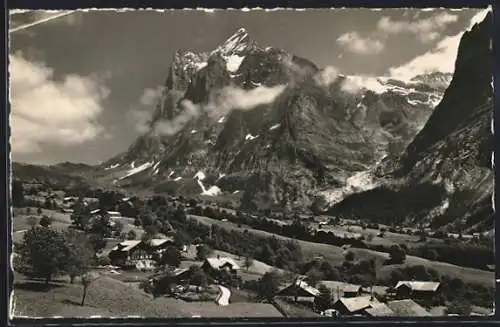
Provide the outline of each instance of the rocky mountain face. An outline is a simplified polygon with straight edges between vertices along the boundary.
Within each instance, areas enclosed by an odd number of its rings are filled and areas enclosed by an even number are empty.
[[[386,157],[377,168],[375,181],[371,180],[373,188],[364,192],[352,195],[332,207],[329,213],[389,223],[417,223],[434,227],[448,227],[457,231],[491,228],[493,221],[492,196],[494,180],[492,165],[493,139],[492,130],[493,108],[493,92],[492,85],[493,59],[491,46],[492,26],[492,18],[490,13],[484,21],[476,25],[462,36],[455,65],[453,78],[442,99],[423,128],[400,156],[394,155]]]
[[[425,124],[442,97],[450,76],[438,73],[416,77],[408,83],[384,77],[343,76],[331,68],[321,69],[308,60],[272,47],[262,47],[250,39],[245,29],[240,29],[211,53],[196,53],[179,50],[174,56],[163,94],[151,119],[149,131],[137,139],[126,152],[113,158],[101,166],[102,178],[121,187],[147,187],[162,191],[210,195],[244,193],[243,205],[292,207],[306,209],[319,194],[330,195],[330,201],[346,195],[342,192],[352,184],[352,178],[363,174],[386,156],[400,155]]]

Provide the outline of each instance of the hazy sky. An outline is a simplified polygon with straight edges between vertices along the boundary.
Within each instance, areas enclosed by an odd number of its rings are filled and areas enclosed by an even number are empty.
[[[134,110],[153,110],[155,105],[145,105],[144,96],[165,83],[172,57],[176,50],[211,51],[241,27],[245,27],[251,38],[261,45],[281,48],[315,62],[320,67],[333,66],[344,74],[391,75],[402,78],[436,70],[452,72],[459,40],[462,32],[468,28],[479,9],[454,11],[446,10],[425,11],[417,9],[385,9],[377,11],[366,9],[350,9],[338,10],[318,9],[303,11],[217,11],[213,12],[193,11],[171,11],[165,12],[143,11],[114,12],[110,11],[78,12],[10,33],[10,48],[12,156],[15,161],[44,164],[66,161],[93,163],[106,160],[120,152],[125,151],[138,135],[131,117]],[[11,13],[11,29],[35,21],[42,20],[55,13]]]

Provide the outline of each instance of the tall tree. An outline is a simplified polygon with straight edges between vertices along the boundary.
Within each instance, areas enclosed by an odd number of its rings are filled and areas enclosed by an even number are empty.
[[[38,226],[34,226],[24,233],[23,241],[19,246],[19,251],[20,261],[23,265],[25,272],[34,277],[44,278],[47,285],[53,277],[64,271],[67,266],[68,252],[68,248],[63,234],[50,228],[45,228]]]
[[[275,271],[265,273],[262,278],[258,282],[258,293],[261,298],[270,299],[276,294],[279,288],[280,282],[280,278],[279,273]]]
[[[72,224],[77,228],[82,230],[86,229],[88,224],[90,220],[90,209],[84,202],[82,197],[78,198],[73,207],[73,211],[71,215]]]
[[[172,246],[168,246],[165,250],[160,257],[159,261],[158,263],[162,266],[169,266],[177,268],[180,265],[181,261],[181,255],[179,251],[176,247]]]
[[[325,285],[321,284],[320,285],[318,289],[320,293],[318,297],[316,297],[314,303],[317,310],[322,311],[329,309],[332,305],[332,293]]]
[[[100,277],[97,273],[91,272],[87,273],[86,273],[82,276],[81,283],[82,281],[83,291],[81,305],[83,306],[85,302],[85,300],[87,293],[88,288],[92,282],[99,278]]]
[[[68,249],[68,257],[66,271],[70,277],[70,282],[73,284],[75,277],[84,275],[89,270],[94,258],[94,248],[87,235],[75,229],[67,229],[64,234]]]

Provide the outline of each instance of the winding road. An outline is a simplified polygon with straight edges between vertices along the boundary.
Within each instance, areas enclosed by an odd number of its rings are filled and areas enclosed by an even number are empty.
[[[218,286],[221,292],[217,297],[216,299],[216,303],[221,306],[225,306],[229,305],[229,300],[231,293],[229,289],[223,286],[219,285]]]

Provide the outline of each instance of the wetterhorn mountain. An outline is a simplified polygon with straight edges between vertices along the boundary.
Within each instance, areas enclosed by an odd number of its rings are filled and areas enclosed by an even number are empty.
[[[385,156],[400,154],[419,132],[438,103],[451,76],[439,73],[418,76],[409,82],[380,77],[344,76],[331,68],[321,69],[309,60],[295,56],[281,49],[260,46],[250,38],[245,29],[240,29],[212,52],[202,53],[179,51],[174,56],[162,96],[151,119],[148,132],[138,138],[125,153],[119,155],[102,165],[108,181],[122,187],[148,187],[167,191],[212,195],[222,193],[246,193],[244,205],[251,205],[254,200],[262,204],[306,208],[318,194],[345,187],[347,178],[371,168]]]

